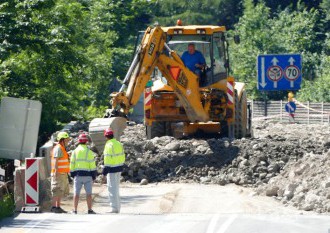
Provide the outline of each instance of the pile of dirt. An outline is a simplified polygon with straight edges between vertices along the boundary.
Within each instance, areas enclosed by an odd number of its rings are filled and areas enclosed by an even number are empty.
[[[146,139],[144,126],[140,124],[129,124],[121,138],[126,154],[126,163],[122,176],[122,181],[145,184],[149,182],[194,183],[226,185],[232,183],[246,187],[254,188],[258,194],[272,196],[284,204],[293,206],[306,211],[330,212],[330,160],[330,125],[316,125],[288,124],[263,122],[255,123],[253,129],[254,137],[231,140],[229,138],[205,137],[178,139],[168,136],[154,138],[150,140]],[[77,136],[80,128],[74,126],[71,135]],[[101,154],[97,159],[99,168],[102,164]],[[100,175],[98,182],[105,182]],[[86,131],[86,124],[79,123],[83,127]],[[74,148],[74,142],[70,147]]]
[[[290,125],[287,127],[267,127],[263,130],[268,130],[268,135],[278,135],[282,133],[287,139],[293,139],[299,142],[297,148],[304,148],[304,153],[299,159],[290,159],[279,175],[270,179],[268,183],[258,187],[258,192],[269,196],[273,196],[284,204],[293,206],[306,211],[312,210],[321,213],[330,212],[330,129],[329,125]],[[287,155],[291,155],[289,150]]]
[[[278,124],[264,122],[254,125],[254,137],[235,140],[231,140],[227,138],[192,138],[179,140],[168,136],[147,140],[145,136],[145,130],[143,125],[128,126],[121,139],[124,145],[127,158],[126,166],[122,175],[125,181],[140,182],[144,180],[151,182],[176,182],[214,184],[225,185],[231,183],[248,187],[256,188],[257,193],[272,196],[284,204],[294,206],[304,210],[313,210],[319,212],[330,212],[330,163],[328,159],[330,155],[330,125],[322,125]]]

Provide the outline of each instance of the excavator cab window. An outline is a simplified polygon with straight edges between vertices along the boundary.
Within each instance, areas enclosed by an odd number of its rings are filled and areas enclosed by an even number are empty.
[[[195,49],[202,53],[205,59],[206,65],[206,69],[204,69],[201,75],[203,81],[199,85],[204,86],[209,83],[212,78],[212,70],[211,65],[212,63],[211,36],[207,35],[172,35],[168,37],[168,41],[167,42],[171,49],[175,51],[181,57],[184,52],[188,50],[188,45],[192,43],[195,45]]]
[[[195,45],[195,49],[203,54],[206,63],[206,67],[201,73],[201,77],[202,77],[200,82],[200,86],[206,86],[209,82],[209,80],[212,80],[212,74],[211,67],[210,69],[212,59],[211,58],[211,43],[206,41],[191,40],[181,41],[173,41],[173,40],[168,42],[168,44],[172,50],[176,51],[177,54],[181,57],[184,52],[187,51],[188,45],[192,43]]]
[[[183,41],[185,42],[179,41],[173,41],[168,44],[172,50],[176,51],[177,54],[181,57],[184,52],[187,51],[188,45],[188,44],[193,43],[195,44],[195,49],[201,52],[203,55],[205,59],[206,63],[206,65],[210,65],[211,64],[210,51],[210,44],[209,42],[191,41]]]
[[[227,77],[226,59],[225,46],[225,38],[222,32],[218,32],[211,35],[174,35],[168,36],[168,43],[171,49],[175,50],[180,57],[187,49],[189,43],[194,43],[196,50],[200,51],[204,56],[206,63],[207,67],[205,75],[207,80],[204,84],[212,84],[218,81]]]
[[[212,79],[212,83],[218,82],[221,79],[223,79],[227,77],[227,63],[225,45],[225,38],[223,34],[224,33],[214,33],[212,41],[212,52],[213,58],[211,66],[212,66],[213,75]]]
[[[206,63],[206,65],[210,66],[211,64],[211,59],[210,55],[211,47],[211,37],[206,35],[200,36],[202,35],[177,35],[173,36],[169,36],[167,42],[171,49],[175,50],[177,54],[181,57],[184,52],[187,51],[188,45],[188,44],[193,43],[195,44],[195,49],[201,52],[203,55],[205,59]]]

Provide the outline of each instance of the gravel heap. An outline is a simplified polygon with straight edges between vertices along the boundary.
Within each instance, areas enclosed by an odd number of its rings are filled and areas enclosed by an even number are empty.
[[[304,148],[303,154],[296,159],[290,159],[282,169],[280,173],[275,177],[271,178],[266,184],[260,185],[257,189],[259,194],[264,194],[268,196],[272,196],[286,205],[290,205],[302,210],[308,211],[312,210],[321,213],[330,212],[330,125],[291,125],[279,127],[276,125],[271,125],[263,128],[261,132],[270,135],[284,135],[287,140],[290,139],[298,142],[296,148]],[[290,156],[296,152],[287,150],[287,154]]]
[[[272,196],[284,204],[294,206],[305,211],[330,212],[330,125],[307,125],[271,123],[263,122],[254,126],[254,137],[230,141],[228,138],[194,138],[179,140],[168,136],[147,140],[145,136],[145,130],[143,125],[128,126],[121,139],[124,145],[127,158],[127,166],[122,173],[124,180],[132,182],[175,182],[213,184],[225,185],[229,183],[256,188],[257,194]]]
[[[150,140],[146,139],[144,125],[131,123],[125,130],[121,140],[124,145],[126,156],[126,163],[122,176],[122,181],[146,184],[150,182],[195,183],[226,185],[232,183],[246,187],[255,188],[257,194],[272,196],[284,204],[294,206],[305,211],[330,212],[330,125],[317,125],[285,124],[266,122],[254,124],[253,131],[255,137],[232,140],[227,138],[205,137],[181,139],[176,139],[169,136],[157,137]],[[80,127],[75,127],[71,134],[77,135]],[[101,154],[97,160],[100,168],[102,162]],[[100,175],[98,182],[105,182]],[[86,132],[86,124],[79,123],[84,126]]]

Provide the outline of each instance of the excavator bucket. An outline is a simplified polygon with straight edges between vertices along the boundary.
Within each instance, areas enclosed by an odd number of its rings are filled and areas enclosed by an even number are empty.
[[[104,130],[108,128],[112,129],[114,133],[114,136],[118,141],[120,138],[127,125],[127,121],[126,118],[122,117],[112,117],[110,118],[96,118],[91,121],[89,127],[89,134],[92,139],[93,142],[99,153],[99,154],[103,154],[104,147],[106,140],[104,136]]]

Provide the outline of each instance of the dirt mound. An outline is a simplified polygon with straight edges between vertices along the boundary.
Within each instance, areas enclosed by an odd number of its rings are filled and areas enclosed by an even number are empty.
[[[121,140],[124,146],[127,159],[122,176],[122,181],[144,184],[158,182],[215,184],[224,185],[231,183],[247,187],[255,188],[258,194],[272,196],[284,204],[294,206],[305,211],[330,212],[330,159],[330,125],[316,125],[286,124],[262,122],[253,126],[254,137],[231,140],[227,138],[208,137],[190,138],[179,140],[169,136],[159,137],[147,140],[145,134],[145,127],[140,124],[130,123],[122,135]],[[78,127],[73,127],[72,135],[77,135]],[[102,165],[101,154],[98,159],[98,166]],[[105,182],[100,176],[98,182]],[[75,146],[72,142],[71,150]],[[87,125],[79,123],[82,127]]]
[[[128,126],[121,139],[125,147],[127,162],[123,174],[124,180],[132,182],[139,182],[145,179],[151,182],[174,182],[215,184],[224,185],[233,183],[247,187],[257,188],[258,193],[274,197],[287,205],[292,205],[304,210],[314,210],[318,212],[330,212],[330,196],[329,191],[330,183],[329,174],[330,162],[326,160],[330,155],[330,129],[329,125],[307,125],[262,123],[254,126],[254,137],[230,141],[228,138],[194,138],[179,140],[168,136],[147,140],[145,136],[145,130],[143,125]]]

